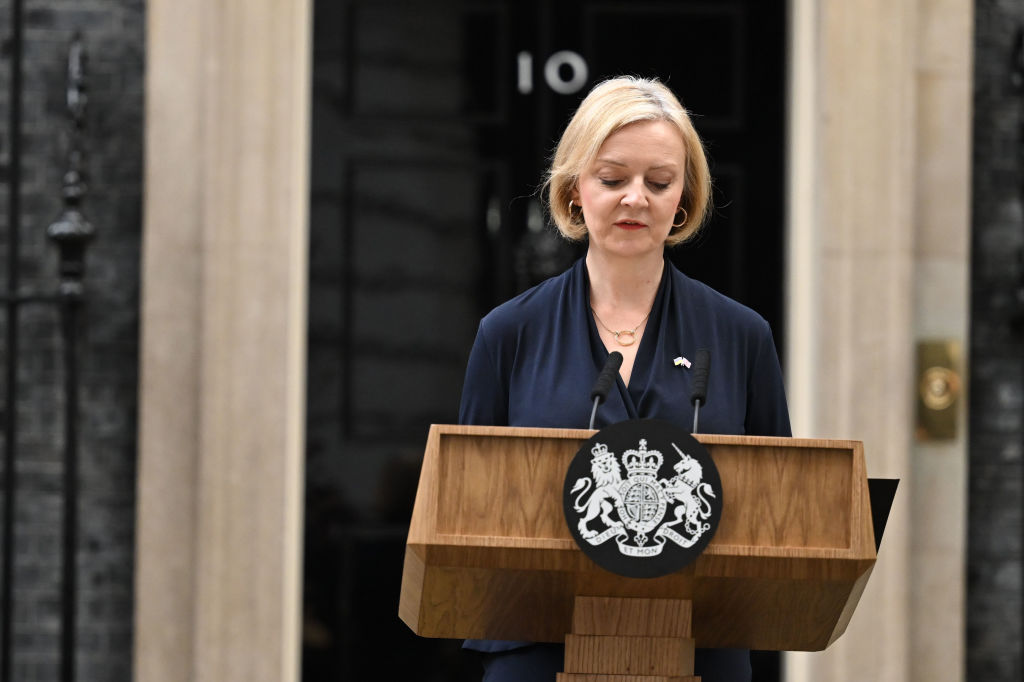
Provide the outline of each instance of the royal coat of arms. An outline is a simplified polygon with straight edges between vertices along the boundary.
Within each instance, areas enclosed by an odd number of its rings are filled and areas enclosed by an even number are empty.
[[[625,450],[620,461],[605,443],[597,442],[591,449],[591,476],[578,478],[572,488],[573,508],[580,516],[576,527],[582,539],[591,545],[600,545],[614,538],[621,554],[632,557],[651,557],[659,555],[668,540],[686,549],[694,546],[711,527],[712,501],[716,495],[711,485],[703,480],[702,464],[671,442],[680,459],[671,467],[676,474],[670,478],[657,478],[664,461],[663,453],[648,448],[647,440],[641,438],[636,449]],[[624,479],[621,472],[623,467],[627,473]]]

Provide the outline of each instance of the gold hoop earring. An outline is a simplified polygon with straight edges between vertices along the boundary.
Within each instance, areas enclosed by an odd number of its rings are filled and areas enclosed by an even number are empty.
[[[679,228],[685,225],[688,219],[688,214],[685,208],[679,207],[676,212],[682,211],[684,216],[681,222],[677,223],[679,224],[674,223],[670,226],[673,228]]]

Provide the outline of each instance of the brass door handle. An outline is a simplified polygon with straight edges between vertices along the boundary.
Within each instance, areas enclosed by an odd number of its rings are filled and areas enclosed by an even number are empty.
[[[960,348],[959,342],[954,340],[930,340],[917,343],[917,416],[915,433],[919,441],[947,440],[956,438],[959,415],[959,404],[962,391]]]

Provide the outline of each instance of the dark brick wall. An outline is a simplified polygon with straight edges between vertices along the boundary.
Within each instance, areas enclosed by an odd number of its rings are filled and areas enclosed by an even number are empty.
[[[1024,219],[1024,83],[1014,85],[1012,60],[1015,32],[1024,26],[1024,5],[1017,0],[980,0],[976,3],[971,338],[970,458],[967,611],[967,679],[972,680],[1020,680],[1022,676],[1022,582],[1021,559],[1022,527],[1022,452],[1024,448]]]
[[[74,30],[81,30],[89,60],[86,73],[89,100],[85,125],[84,148],[88,189],[83,212],[98,234],[88,250],[84,305],[80,327],[80,510],[77,680],[130,680],[131,674],[139,264],[141,214],[144,0],[25,0],[24,17],[20,247],[22,288],[48,292],[56,286],[56,252],[45,236],[46,227],[62,213],[61,178],[67,166],[67,113],[64,105],[67,49]],[[15,559],[13,624],[14,680],[55,680],[58,674],[59,650],[63,419],[61,340],[57,312],[49,306],[24,306],[19,314],[17,358],[0,340],[0,362],[14,361],[18,367]],[[0,39],[4,45],[0,67],[0,176],[8,178],[9,142],[11,0],[0,0]],[[0,189],[0,266],[6,287],[9,189],[5,182]],[[0,313],[0,328],[8,324],[6,313]]]

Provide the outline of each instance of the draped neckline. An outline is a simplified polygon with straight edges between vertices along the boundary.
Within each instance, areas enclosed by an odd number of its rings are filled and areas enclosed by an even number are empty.
[[[628,385],[622,379],[621,374],[616,373],[616,387],[625,412],[617,416],[619,420],[643,418],[640,409],[651,383],[657,348],[661,345],[659,341],[665,332],[671,296],[671,264],[665,259],[662,275],[645,329],[641,337]],[[590,350],[596,373],[603,367],[610,353],[602,340],[590,307],[590,292],[589,273],[584,259],[579,260],[577,276],[581,280],[576,290],[582,293],[577,303],[587,320]]]

